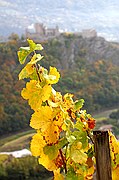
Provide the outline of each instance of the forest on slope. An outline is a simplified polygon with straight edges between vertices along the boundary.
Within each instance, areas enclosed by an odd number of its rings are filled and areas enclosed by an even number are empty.
[[[60,82],[54,87],[59,91],[63,93],[69,92],[75,94],[74,99],[80,98],[84,98],[85,102],[85,107],[89,113],[96,112],[106,108],[119,107],[119,45],[116,43],[110,43],[101,38],[85,39],[79,36],[74,35],[70,34],[64,34],[59,37],[48,41],[42,42],[44,49],[41,54],[44,55],[44,60],[40,63],[47,68],[49,68],[49,66],[53,66],[57,67],[61,74]],[[4,135],[9,133],[18,131],[29,127],[29,121],[31,112],[30,108],[20,95],[20,92],[25,83],[18,80],[18,75],[20,71],[21,67],[18,61],[17,52],[20,46],[27,46],[27,42],[20,38],[16,34],[12,34],[9,39],[9,41],[4,43],[0,43],[0,135]]]

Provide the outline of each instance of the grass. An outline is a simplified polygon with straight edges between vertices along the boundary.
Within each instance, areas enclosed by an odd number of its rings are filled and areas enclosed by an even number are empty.
[[[14,140],[19,138],[25,135],[30,134],[36,132],[32,129],[30,130],[26,130],[22,132],[19,132],[14,134],[8,135],[4,137],[1,137],[0,144],[0,146],[5,144],[6,142]]]
[[[10,141],[6,143],[2,146],[0,148],[1,153],[2,152],[7,151],[7,152],[11,151],[20,150],[26,148],[30,149],[29,148],[30,142],[31,139],[34,134],[34,133],[26,135],[25,135],[21,137],[20,137],[17,139]]]
[[[94,114],[94,118],[97,120],[95,121],[100,121],[108,119],[110,114],[113,112],[118,110],[118,108],[114,108],[116,109],[105,110],[107,111],[100,112],[95,115]]]
[[[0,145],[0,150],[1,152],[5,151],[9,152],[7,151],[12,151],[19,150],[25,148],[29,148],[31,138],[33,135],[35,131],[33,130],[30,130],[22,132],[3,138],[1,138]]]

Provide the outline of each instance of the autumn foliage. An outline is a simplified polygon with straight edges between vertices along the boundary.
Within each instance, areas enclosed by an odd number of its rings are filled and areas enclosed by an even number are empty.
[[[48,171],[53,171],[54,175],[54,180],[61,180],[65,179],[78,180],[88,180],[93,178],[94,168],[94,149],[92,143],[92,131],[95,126],[95,121],[93,117],[84,110],[82,108],[84,103],[84,99],[76,100],[73,99],[73,94],[67,93],[63,95],[59,92],[58,92],[53,88],[53,84],[55,84],[59,81],[60,75],[59,71],[54,67],[50,67],[49,70],[41,66],[39,62],[43,59],[42,55],[37,52],[40,51],[44,48],[40,44],[36,44],[31,40],[27,39],[29,47],[21,47],[18,52],[19,60],[21,64],[25,63],[25,67],[21,71],[19,75],[19,80],[26,78],[28,79],[26,86],[21,92],[22,97],[27,100],[32,110],[34,111],[31,117],[30,126],[36,130],[36,133],[33,137],[31,141],[31,151],[34,156],[38,157],[39,163],[43,165]],[[112,162],[118,161],[118,156],[113,153],[113,146],[111,146],[112,156]],[[113,169],[117,170],[118,168],[117,162]],[[112,144],[116,147],[118,145]],[[112,137],[111,133],[110,135],[111,139]],[[115,176],[114,172],[112,176]]]

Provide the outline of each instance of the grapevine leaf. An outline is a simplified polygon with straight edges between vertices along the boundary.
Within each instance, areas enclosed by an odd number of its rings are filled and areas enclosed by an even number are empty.
[[[27,39],[27,40],[29,44],[30,50],[31,52],[37,50],[42,50],[43,48],[41,44],[36,44],[33,40],[29,39]]]
[[[19,74],[19,80],[23,79],[28,77],[28,73],[27,72],[26,67],[24,67]]]
[[[26,87],[25,89],[24,87],[21,93],[22,97],[27,100],[28,100],[29,104],[33,110],[39,109],[37,108],[42,104],[42,100],[44,102],[50,97],[52,89],[50,85],[47,85],[43,87],[43,88],[37,85],[37,81],[36,80],[32,80],[29,82],[27,82]]]
[[[30,51],[30,47],[20,47],[20,50]]]
[[[53,101],[49,100],[48,101],[49,106],[54,107],[58,107],[60,104],[60,102],[58,102],[54,103]]]
[[[79,99],[81,100],[75,101],[74,109],[77,110],[81,109],[84,103],[84,99]]]
[[[42,135],[39,133],[37,133],[32,137],[31,144],[30,148],[33,156],[38,156],[42,155],[43,151],[43,148],[46,144],[45,140],[44,140]]]
[[[44,106],[40,107],[37,111],[35,111],[31,118],[30,125],[32,128],[36,129],[40,129],[42,128],[45,132],[47,129],[49,124],[51,124],[52,115],[52,111],[50,107],[48,106]]]
[[[27,38],[28,44],[29,42],[30,52],[33,52],[35,50],[36,46],[36,44],[32,41],[34,40],[28,39]]]
[[[35,64],[43,58],[44,57],[39,54],[34,54],[34,55],[29,63],[30,64],[32,65]]]
[[[19,74],[19,80],[30,77],[30,75],[34,72],[33,67],[29,64],[27,64],[21,71]]]
[[[95,119],[91,118],[89,118],[87,122],[88,123],[88,127],[91,129],[93,129],[95,126]]]
[[[35,55],[34,53],[33,57],[32,57],[30,62],[28,63],[27,64],[21,71],[19,75],[19,80],[30,77],[31,73],[32,75],[34,71],[35,73],[33,65],[34,64],[38,61],[36,60],[37,56],[36,53]]]
[[[66,138],[61,138],[63,139],[60,139],[57,145],[58,150],[59,149],[63,148],[63,146],[65,146],[68,142]]]
[[[84,174],[85,178],[86,179],[93,179],[94,170],[94,166],[91,166],[91,167],[86,170],[88,171],[85,171],[85,176]]]
[[[87,159],[87,154],[82,151],[83,150],[79,150],[75,149],[77,150],[73,149],[73,151],[71,151],[71,157],[74,162],[77,163],[83,164],[86,163]]]
[[[112,168],[116,168],[118,166],[119,162],[119,154],[115,154],[115,156],[113,153],[114,157],[112,159],[111,165],[112,163]],[[112,157],[112,156],[111,155],[111,157]]]
[[[42,154],[42,155],[39,159],[39,164],[42,164],[47,170],[52,171],[56,170],[57,168],[54,161],[50,160],[48,156],[44,154]]]
[[[41,44],[36,44],[35,50],[43,50],[43,48]]]
[[[119,166],[116,167],[116,168],[112,170],[112,179],[114,180],[118,180],[119,178]]]
[[[32,41],[34,40],[27,39],[28,43],[29,43],[29,47],[20,47],[19,51],[18,52],[18,56],[20,64],[24,64],[27,57],[30,53],[36,50],[42,50],[43,48],[41,44],[36,44]],[[37,56],[37,61],[36,62],[42,59],[42,55],[41,57],[38,53]]]
[[[45,146],[43,149],[44,152],[47,156],[48,154],[49,159],[51,160],[55,159],[58,155],[58,150],[57,146],[53,145],[51,146]]]
[[[79,178],[76,173],[75,173],[73,169],[71,169],[67,172],[66,179],[67,180],[79,180]],[[80,180],[84,180],[84,178],[80,178]]]
[[[86,148],[88,144],[87,135],[88,134],[84,131],[75,131],[71,134],[75,136],[77,140],[79,140],[82,144],[82,148]]]
[[[116,165],[119,165],[119,154],[116,154]]]
[[[67,119],[64,121],[67,126],[70,127],[74,128],[74,123],[70,120],[72,119]]]
[[[67,137],[68,142],[71,144],[76,140],[76,137],[72,135],[71,135]]]
[[[45,128],[42,128],[43,132],[43,134],[45,137],[46,142],[49,144],[56,143],[58,141],[59,137],[59,130],[58,126],[55,125],[53,121],[51,121],[51,122],[47,124],[47,128],[45,131]]]
[[[20,48],[18,52],[18,56],[20,64],[24,64],[27,57],[30,53],[30,50],[22,48]]]
[[[55,125],[55,121],[53,121],[53,116],[52,109],[48,106],[41,106],[32,116],[30,123],[30,126],[35,129],[41,129],[42,132],[46,142],[49,144],[56,143],[59,137],[59,130],[58,126]]]
[[[42,89],[42,91],[40,96],[43,102],[44,102],[49,99],[50,96],[52,91],[52,87],[50,85],[46,84]]]
[[[58,169],[53,171],[54,175],[54,180],[64,180],[64,176],[60,173],[60,168]]]
[[[94,147],[92,145],[91,147],[88,151],[87,153],[89,158],[92,158],[94,155]]]
[[[21,47],[19,50],[18,55],[20,63],[23,65],[28,55],[31,54],[32,58],[21,71],[19,75],[19,79],[30,78],[30,82],[27,82],[21,93],[22,97],[27,100],[32,109],[35,111],[32,115],[30,122],[31,127],[37,130],[37,134],[34,135],[31,142],[31,151],[33,155],[39,157],[39,163],[43,165],[45,168],[54,173],[54,180],[78,180],[91,179],[94,171],[94,168],[92,159],[93,155],[93,151],[89,145],[88,147],[88,139],[86,129],[88,130],[90,127],[90,130],[94,128],[95,122],[91,116],[87,114],[85,110],[80,110],[84,103],[83,99],[78,100],[74,102],[73,98],[73,94],[66,93],[62,98],[61,93],[55,91],[51,86],[59,81],[60,75],[55,67],[50,67],[49,74],[47,69],[38,65],[38,63],[36,67],[36,63],[44,57],[40,55],[42,54],[37,54],[37,50],[42,50],[43,48],[41,44],[36,44],[33,40],[27,39],[29,47]],[[113,168],[113,177],[119,162],[118,149],[119,145],[116,140],[112,136],[113,143],[111,148],[111,152],[112,160],[115,165]],[[64,167],[66,172],[67,169],[66,179],[60,172]],[[62,150],[63,154],[58,153]],[[115,151],[116,153],[112,152]]]
[[[82,147],[82,143],[81,142],[76,140],[73,144],[72,143],[71,149],[75,149],[80,150]]]
[[[78,121],[77,121],[75,125],[73,126],[80,131],[84,130],[83,129],[83,123]]]
[[[60,77],[60,74],[59,73],[55,67],[50,67],[50,69],[49,76],[47,76],[47,80],[49,84],[54,84],[58,82]]]

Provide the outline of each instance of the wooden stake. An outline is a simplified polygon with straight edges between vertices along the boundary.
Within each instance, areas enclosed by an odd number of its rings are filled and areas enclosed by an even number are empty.
[[[96,161],[96,174],[97,180],[112,180],[111,165],[110,151],[109,144],[109,140],[108,131],[95,131],[93,132],[94,142],[95,155]]]

